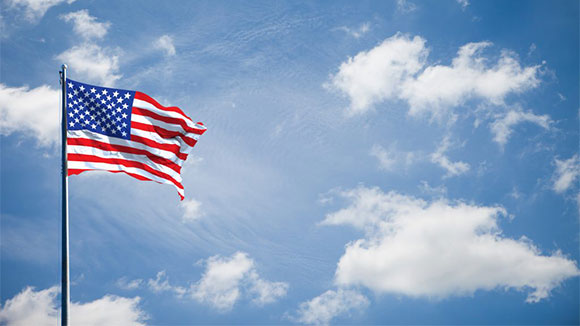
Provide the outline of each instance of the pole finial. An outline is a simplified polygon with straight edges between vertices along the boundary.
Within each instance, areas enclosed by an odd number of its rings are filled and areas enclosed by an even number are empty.
[[[64,70],[68,68],[69,67],[65,64],[62,64],[61,67],[62,70]]]

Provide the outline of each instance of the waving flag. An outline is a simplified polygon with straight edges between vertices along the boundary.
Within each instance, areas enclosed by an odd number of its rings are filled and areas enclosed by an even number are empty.
[[[67,144],[68,176],[91,170],[104,170],[112,172],[123,172],[140,180],[147,180],[174,185],[181,199],[184,200],[184,190],[180,173],[183,164],[199,137],[207,130],[201,122],[194,123],[179,107],[164,107],[145,93],[90,85],[66,79],[67,113]]]

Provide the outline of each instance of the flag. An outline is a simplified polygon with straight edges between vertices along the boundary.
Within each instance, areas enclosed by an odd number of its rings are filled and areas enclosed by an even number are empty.
[[[184,189],[180,173],[182,166],[191,150],[206,129],[202,122],[194,123],[179,107],[164,107],[148,95],[140,92],[96,86],[78,82],[70,79],[66,79],[67,113],[67,155],[69,176],[92,170],[104,170],[117,173],[122,172],[140,180],[145,180],[174,185],[181,199],[184,200]]]

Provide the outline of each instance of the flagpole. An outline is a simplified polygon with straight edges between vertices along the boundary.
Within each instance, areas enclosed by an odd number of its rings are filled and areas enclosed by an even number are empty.
[[[62,150],[61,154],[62,164],[62,235],[62,260],[61,283],[61,326],[69,326],[69,306],[70,296],[69,273],[69,225],[68,202],[68,178],[67,155],[67,114],[66,109],[67,105],[66,88],[66,76],[67,64],[62,64],[60,74],[60,80],[62,91],[61,136]]]

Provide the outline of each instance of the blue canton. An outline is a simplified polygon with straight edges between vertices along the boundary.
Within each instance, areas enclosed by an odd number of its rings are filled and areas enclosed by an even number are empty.
[[[119,89],[95,86],[74,81],[67,78],[67,124],[68,130],[87,130],[108,136],[126,139],[130,139],[131,121],[131,113],[135,92]]]

